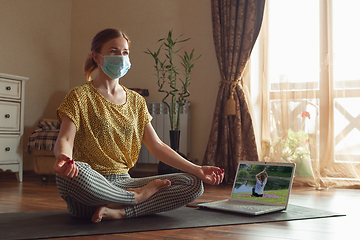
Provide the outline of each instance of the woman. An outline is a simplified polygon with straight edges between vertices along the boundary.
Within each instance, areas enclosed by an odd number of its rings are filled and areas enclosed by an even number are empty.
[[[129,39],[124,33],[115,29],[105,29],[97,34],[92,41],[91,52],[85,62],[84,69],[88,82],[70,91],[57,111],[58,119],[61,124],[61,128],[54,150],[56,161],[54,166],[57,184],[60,194],[65,201],[72,216],[80,218],[91,218],[93,222],[134,217],[170,210],[184,205],[198,198],[203,192],[202,182],[214,185],[221,184],[225,171],[217,167],[196,165],[184,159],[160,140],[150,122],[152,118],[147,110],[144,98],[134,92],[119,84],[119,78],[125,75],[131,66],[129,58]],[[136,163],[142,142],[157,159],[187,173],[173,174],[143,178],[131,178],[127,171]],[[97,69],[97,75],[92,81],[91,74]]]
[[[266,171],[266,169],[265,169],[256,175],[255,176],[256,184],[254,188],[252,190],[252,196],[259,197],[263,197],[263,193],[265,186],[267,182],[268,175]],[[259,181],[258,177],[261,173],[260,179]],[[265,174],[262,174],[263,173]]]

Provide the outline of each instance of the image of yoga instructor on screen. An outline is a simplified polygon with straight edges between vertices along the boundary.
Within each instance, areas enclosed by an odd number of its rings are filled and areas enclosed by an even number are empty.
[[[234,184],[234,191],[232,195],[233,198],[240,198],[245,200],[249,200],[269,203],[284,204],[286,203],[287,195],[289,188],[289,184],[291,181],[292,167],[284,166],[268,166],[262,165],[244,164],[240,164],[239,171]]]
[[[267,183],[268,175],[266,171],[266,169],[265,169],[256,175],[255,176],[256,183],[255,187],[252,188],[252,196],[255,197],[263,197],[263,194],[266,183]],[[260,174],[260,178],[259,180],[259,176]]]

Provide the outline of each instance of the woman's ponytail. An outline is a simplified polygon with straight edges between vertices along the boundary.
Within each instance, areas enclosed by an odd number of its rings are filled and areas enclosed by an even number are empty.
[[[84,72],[87,80],[90,81],[91,81],[91,75],[98,67],[97,63],[94,61],[91,54],[89,54],[86,59],[84,65]]]

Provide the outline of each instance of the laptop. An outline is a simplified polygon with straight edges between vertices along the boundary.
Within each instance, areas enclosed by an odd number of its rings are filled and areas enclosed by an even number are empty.
[[[235,212],[253,215],[258,215],[278,211],[282,211],[287,209],[288,203],[293,181],[295,169],[295,163],[289,163],[266,162],[250,161],[242,161],[239,162],[234,181],[230,198],[224,200],[198,204],[199,207]]]

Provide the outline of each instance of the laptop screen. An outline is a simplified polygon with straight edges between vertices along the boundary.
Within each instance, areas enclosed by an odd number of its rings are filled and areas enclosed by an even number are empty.
[[[236,177],[234,183],[231,198],[233,199],[237,199],[260,202],[272,205],[286,205],[291,190],[295,164],[288,163],[256,162],[247,161],[245,162],[240,162],[238,168]]]

